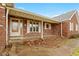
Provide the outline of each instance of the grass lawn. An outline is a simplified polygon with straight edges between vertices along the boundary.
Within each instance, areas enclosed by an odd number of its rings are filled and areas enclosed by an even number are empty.
[[[79,56],[79,48],[75,48],[72,54],[72,56]]]

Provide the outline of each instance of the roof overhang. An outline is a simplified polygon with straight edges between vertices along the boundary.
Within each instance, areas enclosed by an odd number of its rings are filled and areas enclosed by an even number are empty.
[[[36,14],[26,11],[14,8],[7,7],[5,8],[9,9],[9,15],[16,16],[20,17],[27,18],[35,20],[43,21],[53,23],[58,23],[60,22],[55,21],[50,18]]]

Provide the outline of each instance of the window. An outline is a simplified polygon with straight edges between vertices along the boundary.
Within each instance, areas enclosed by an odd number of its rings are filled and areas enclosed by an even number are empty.
[[[51,29],[51,24],[47,23],[45,23],[45,29]]]
[[[73,23],[70,22],[70,31],[74,31],[73,30],[74,26],[73,28]]]
[[[33,32],[35,32],[36,25],[34,21],[32,25],[33,25]]]
[[[39,22],[31,21],[30,22],[30,32],[38,32],[39,30]]]
[[[30,30],[32,33],[32,22],[30,22]]]
[[[36,31],[39,31],[39,23],[36,23]]]
[[[76,24],[76,31],[78,31],[78,24]]]
[[[6,6],[6,4],[4,3],[1,4],[4,6]]]
[[[18,32],[18,27],[19,23],[18,25],[18,20],[13,20],[12,23],[12,32]]]
[[[49,28],[49,24],[46,24],[46,28]]]

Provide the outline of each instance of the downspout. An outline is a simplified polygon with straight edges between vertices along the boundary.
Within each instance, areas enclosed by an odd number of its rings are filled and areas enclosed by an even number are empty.
[[[8,17],[9,9],[6,8],[6,44],[7,46],[9,42],[8,41],[9,38],[8,37],[9,33],[8,35]]]
[[[62,25],[63,22],[61,18],[60,19],[61,23],[60,21],[60,36],[63,37],[63,33],[62,35],[63,31],[62,28],[63,30]]]

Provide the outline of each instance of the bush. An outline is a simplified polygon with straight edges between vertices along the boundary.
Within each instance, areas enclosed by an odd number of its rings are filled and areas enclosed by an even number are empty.
[[[69,37],[70,39],[75,38],[79,38],[79,34],[74,34],[76,35],[73,35]]]

